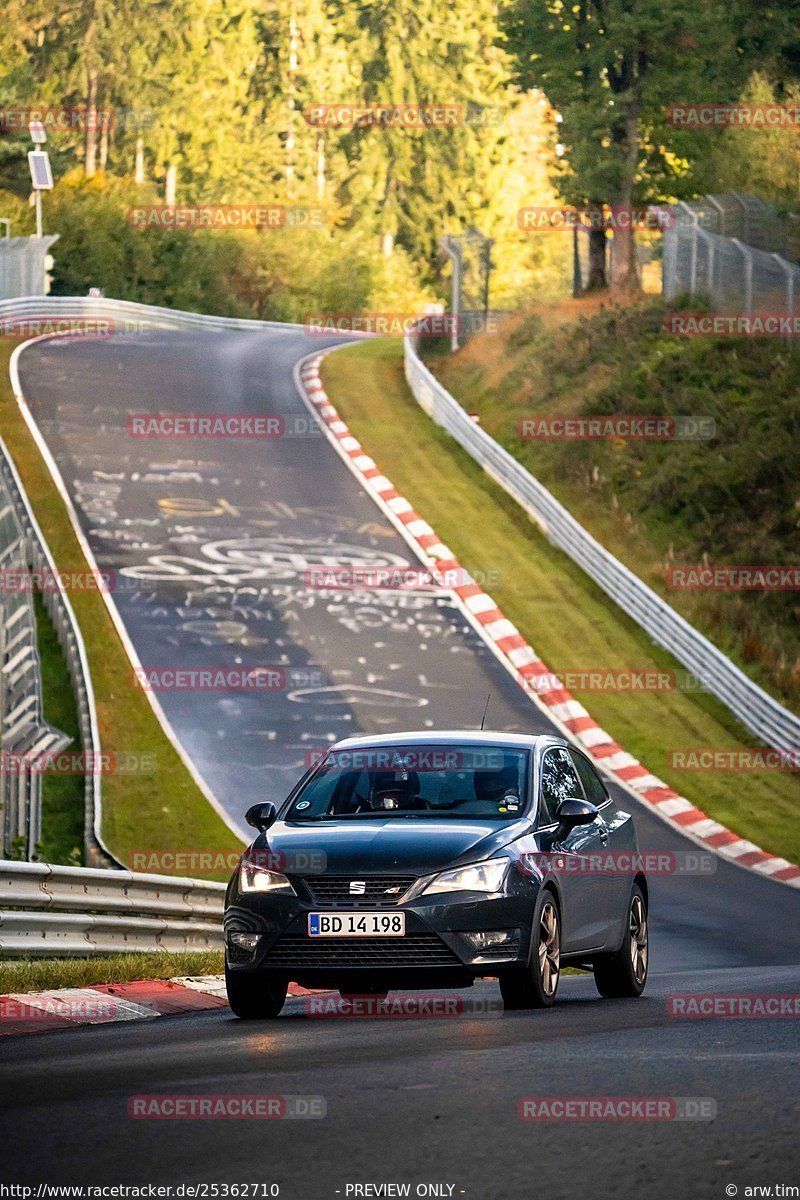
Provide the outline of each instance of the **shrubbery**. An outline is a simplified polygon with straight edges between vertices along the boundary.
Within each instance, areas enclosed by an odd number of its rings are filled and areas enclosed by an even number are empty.
[[[63,179],[46,201],[46,230],[61,234],[54,248],[53,294],[84,295],[94,286],[117,298],[218,315],[297,321],[325,312],[418,311],[434,297],[418,286],[410,259],[397,248],[389,259],[376,254],[376,242],[361,231],[293,228],[254,230],[173,230],[156,227],[134,228],[126,217],[132,205],[160,203],[155,189],[100,175],[86,181],[76,173]]]

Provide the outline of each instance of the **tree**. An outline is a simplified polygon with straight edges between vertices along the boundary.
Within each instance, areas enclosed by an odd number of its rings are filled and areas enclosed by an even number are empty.
[[[746,71],[790,42],[790,14],[777,10],[771,32],[764,32],[767,13],[760,11],[758,29],[744,0],[579,0],[517,0],[507,15],[506,29],[521,86],[540,86],[562,116],[561,135],[565,160],[558,184],[566,201],[581,206],[604,203],[623,210],[676,195],[690,165],[681,148],[702,152],[698,138],[671,129],[665,118],[669,104],[728,100],[738,95]],[[611,287],[620,294],[638,289],[633,231],[627,226],[615,229]],[[784,7],[797,9],[794,0]]]
[[[753,129],[732,127],[724,131],[714,142],[709,158],[698,173],[698,181],[705,191],[729,189],[754,193],[780,206],[796,211],[800,194],[800,140],[796,127]],[[782,103],[800,109],[800,83],[788,84],[780,91],[762,73],[754,73],[741,96],[742,103],[771,105]]]

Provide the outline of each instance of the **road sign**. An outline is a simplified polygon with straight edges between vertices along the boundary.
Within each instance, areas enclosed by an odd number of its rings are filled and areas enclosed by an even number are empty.
[[[36,144],[45,144],[47,139],[45,128],[41,121],[34,120],[29,123],[29,131],[32,141]]]

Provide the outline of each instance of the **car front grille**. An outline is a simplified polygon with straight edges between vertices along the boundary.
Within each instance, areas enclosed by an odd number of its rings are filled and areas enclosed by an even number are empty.
[[[353,876],[324,876],[306,877],[303,881],[311,893],[314,902],[322,906],[332,906],[352,908],[379,908],[390,907],[398,903],[416,880],[416,876],[401,875]],[[363,884],[365,889],[362,894],[353,894],[349,888],[353,882]]]
[[[412,933],[402,937],[351,938],[341,937],[326,939],[284,935],[279,939],[269,952],[261,965],[265,967],[284,966],[288,968],[311,967],[321,968],[328,967],[458,967],[462,965],[459,958],[434,934]]]

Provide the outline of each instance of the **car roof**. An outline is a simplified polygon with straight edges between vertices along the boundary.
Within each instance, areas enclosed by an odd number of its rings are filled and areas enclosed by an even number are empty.
[[[451,743],[516,747],[529,750],[546,745],[568,745],[565,739],[554,735],[540,734],[533,735],[496,731],[456,730],[407,731],[391,734],[363,735],[343,739],[331,745],[330,750],[342,748],[406,746],[410,743],[422,745],[442,745]]]

